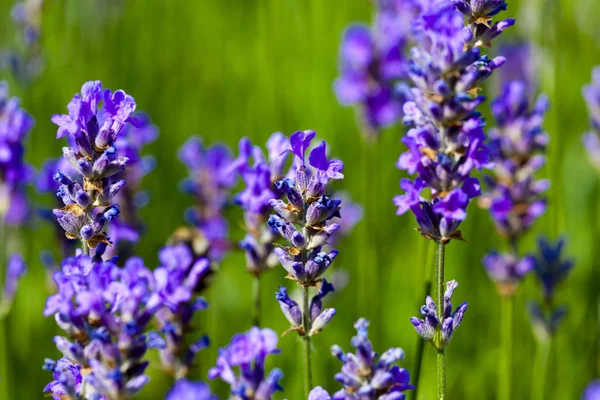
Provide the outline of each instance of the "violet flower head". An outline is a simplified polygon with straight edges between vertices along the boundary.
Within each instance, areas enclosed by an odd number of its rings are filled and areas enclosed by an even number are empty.
[[[309,327],[308,333],[306,333],[303,326],[302,313],[301,309],[298,303],[290,298],[285,287],[280,286],[279,291],[274,294],[279,303],[284,316],[287,318],[291,325],[289,329],[284,334],[294,331],[298,332],[301,337],[307,335],[313,336],[321,332],[324,328],[332,319],[336,312],[334,308],[327,308],[323,309],[322,300],[328,294],[335,290],[332,284],[323,278],[322,283],[319,288],[319,292],[314,296],[310,302]]]
[[[432,298],[427,296],[425,305],[421,307],[420,312],[423,316],[423,319],[411,317],[410,320],[418,334],[426,341],[431,343],[437,350],[443,350],[450,341],[454,332],[458,327],[462,321],[468,303],[464,302],[453,311],[451,299],[454,291],[458,286],[457,282],[453,280],[446,282],[446,290],[443,297],[443,310],[438,310]]]
[[[148,114],[138,113],[134,115],[138,126],[126,125],[114,144],[124,156],[128,158],[127,168],[120,172],[115,178],[125,180],[128,184],[121,189],[115,197],[113,201],[119,205],[121,213],[119,219],[110,225],[109,235],[116,246],[122,241],[132,243],[138,241],[144,227],[143,223],[137,211],[148,203],[149,195],[141,187],[141,180],[155,168],[155,159],[150,156],[143,156],[142,152],[145,146],[155,141],[158,136],[158,128],[150,120]],[[120,250],[119,254],[124,253]]]
[[[368,337],[368,321],[361,318],[354,325],[358,334],[352,338],[351,344],[355,349],[355,353],[346,353],[337,345],[332,346],[331,353],[344,364],[340,373],[336,374],[335,379],[345,387],[331,397],[321,388],[316,388],[312,390],[309,398],[317,400],[326,399],[355,400],[390,400],[395,399],[402,400],[406,398],[405,391],[416,388],[410,384],[410,373],[405,369],[395,364],[404,358],[404,351],[399,348],[391,348],[378,357]]]
[[[543,341],[548,340],[554,336],[567,313],[567,307],[563,305],[555,305],[555,299],[556,291],[559,285],[565,281],[574,265],[573,259],[564,259],[563,254],[565,239],[561,237],[554,243],[549,242],[546,238],[542,237],[538,240],[539,254],[535,257],[534,266],[534,271],[542,287],[543,298],[543,302],[531,301],[528,308],[534,331],[538,340]]]
[[[519,257],[518,255],[510,253],[500,253],[496,250],[492,250],[483,258],[482,262],[489,275],[494,282],[500,295],[505,296],[510,296],[514,294],[520,282],[528,273],[534,269],[535,263],[535,258],[531,256]]]
[[[14,253],[8,260],[6,268],[6,273],[3,290],[0,299],[0,319],[6,315],[10,310],[16,293],[19,280],[26,272],[26,266],[24,261],[20,254]]]
[[[308,166],[305,162],[305,154],[316,134],[314,131],[298,131],[290,137],[291,148],[287,150],[294,154],[295,170],[291,177],[276,182],[276,188],[286,194],[287,202],[280,199],[273,199],[270,203],[277,215],[271,215],[267,224],[288,241],[289,245],[275,250],[290,279],[296,280],[300,285],[315,286],[320,282],[320,278],[338,254],[335,249],[325,253],[322,248],[339,228],[339,224],[333,223],[333,219],[340,216],[341,200],[329,197],[325,194],[326,186],[331,179],[342,179],[344,164],[339,160],[329,160],[326,155],[326,144],[324,140],[310,151]],[[306,258],[302,259],[302,253],[306,253]]]
[[[289,173],[285,168],[288,154],[284,151],[290,147],[289,139],[279,132],[276,132],[267,140],[268,158],[264,156],[260,146],[253,146],[248,138],[242,138],[239,144],[240,154],[233,164],[235,169],[239,172],[245,185],[243,191],[234,196],[234,203],[240,205],[244,212],[245,228],[247,232],[244,239],[238,245],[245,251],[248,271],[256,276],[276,266],[279,260],[273,251],[277,232],[266,225],[271,209],[271,200],[283,198],[284,193],[277,187],[276,183]]]
[[[160,350],[160,356],[163,368],[177,379],[185,377],[193,366],[196,354],[210,344],[208,336],[199,334],[193,323],[193,319],[196,313],[208,307],[207,301],[195,294],[203,287],[203,282],[211,272],[210,261],[206,257],[195,259],[190,249],[184,244],[174,245],[162,248],[159,255],[161,266],[154,270],[155,291],[164,306],[156,312],[155,317],[164,336],[166,344],[165,348]]]
[[[72,363],[68,358],[64,357],[56,361],[47,358],[43,368],[52,372],[54,380],[44,387],[43,392],[49,392],[54,400],[75,399],[79,399],[81,389],[82,377],[81,371],[82,367],[80,365]],[[100,395],[99,400],[103,400],[107,398]]]
[[[179,157],[188,169],[188,176],[181,184],[182,191],[191,195],[195,198],[196,204],[186,211],[186,220],[200,230],[210,243],[211,258],[215,260],[221,259],[229,247],[227,236],[228,226],[227,222],[223,215],[223,209],[228,204],[231,190],[237,179],[236,172],[232,165],[234,160],[228,147],[219,143],[205,149],[200,138],[195,136],[189,139],[182,147],[179,152]]]
[[[589,111],[592,130],[584,135],[583,140],[584,145],[588,153],[589,158],[593,166],[600,170],[600,66],[596,66],[592,72],[593,81],[589,84],[584,86],[582,91]]]
[[[198,382],[189,381],[186,379],[179,379],[174,384],[167,394],[164,400],[181,400],[185,399],[204,400],[218,400],[217,396],[211,394],[210,387],[206,383],[198,381]]]
[[[588,384],[588,385],[585,389],[582,395],[582,400],[600,400],[600,380],[596,379]]]
[[[117,267],[113,261],[102,261],[102,250],[106,245],[101,244],[94,258],[82,254],[63,260],[62,270],[55,273],[54,279],[59,291],[47,299],[44,315],[54,317],[59,327],[64,330],[67,337],[57,336],[54,341],[58,349],[70,363],[90,372],[79,378],[74,374],[74,380],[81,379],[80,393],[72,399],[88,398],[131,398],[149,379],[144,373],[148,363],[145,358],[148,349],[152,347],[164,347],[164,341],[156,334],[147,330],[151,317],[162,307],[161,298],[154,291],[155,284],[152,273],[139,258],[130,258],[124,268]],[[55,381],[64,386],[64,379],[56,377],[57,371],[54,367]],[[54,382],[48,386],[54,387]]]
[[[486,99],[482,96],[475,95],[477,88],[506,60],[501,57],[490,59],[481,53],[482,45],[493,38],[477,37],[472,25],[466,26],[463,18],[450,2],[435,2],[429,7],[425,7],[413,23],[413,35],[416,45],[411,52],[408,74],[415,86],[410,91],[410,99],[404,105],[404,123],[412,127],[402,141],[409,149],[399,157],[397,167],[419,176],[412,184],[409,180],[403,180],[400,185],[406,193],[393,199],[401,215],[410,209],[416,217],[421,234],[429,239],[445,243],[462,237],[458,227],[466,217],[466,209],[471,199],[480,195],[479,182],[470,176],[472,170],[491,167],[489,150],[484,143],[486,138],[483,128],[483,122],[476,108]],[[424,188],[431,192],[431,201],[420,195]]]
[[[227,347],[220,349],[216,366],[210,369],[208,375],[210,379],[220,378],[231,386],[231,398],[239,400],[270,400],[276,391],[282,390],[279,381],[283,376],[281,370],[274,369],[266,376],[265,371],[265,361],[267,356],[280,353],[280,350],[276,348],[278,339],[276,333],[269,329],[262,329],[254,327],[249,331],[243,334],[236,334]],[[234,372],[235,367],[239,367],[239,373]]]
[[[347,28],[342,39],[340,51],[340,75],[334,83],[334,90],[341,105],[358,105],[359,117],[367,133],[376,134],[380,129],[398,122],[403,115],[402,104],[405,100],[403,90],[398,88],[408,76],[408,60],[405,54],[409,40],[410,22],[420,11],[419,1],[407,0],[378,0],[377,5],[377,12],[373,25],[353,24]]]
[[[544,96],[540,96],[534,105],[530,106],[526,85],[521,82],[509,82],[503,89],[502,93],[492,104],[492,110],[498,127],[490,130],[490,146],[492,159],[495,164],[494,175],[485,178],[490,190],[485,192],[480,202],[481,206],[488,208],[499,233],[511,240],[516,240],[529,230],[537,218],[545,212],[547,202],[543,194],[550,186],[549,180],[536,180],[534,175],[545,163],[544,153],[548,142],[548,135],[542,128],[543,119],[548,107],[548,99]]]
[[[134,99],[121,90],[114,91],[104,90],[100,81],[91,81],[82,85],[81,94],[76,94],[68,105],[69,115],[53,115],[52,122],[58,125],[57,138],[67,137],[71,147],[63,147],[63,155],[75,172],[74,176],[69,176],[59,170],[53,177],[60,185],[57,194],[63,201],[64,207],[53,211],[58,222],[65,230],[67,238],[80,240],[84,244],[84,248],[96,249],[97,245],[110,243],[104,231],[105,225],[119,215],[120,210],[118,204],[112,204],[113,199],[126,183],[119,175],[127,165],[129,158],[120,154],[117,145],[117,138],[128,124],[139,124],[132,116],[137,104]],[[95,207],[106,207],[101,211],[97,211]]]
[[[23,161],[24,149],[23,142],[27,134],[32,128],[34,124],[34,120],[24,109],[20,108],[19,99],[15,97],[9,98],[8,86],[6,82],[0,80],[0,217],[4,223],[12,225],[19,225],[25,222],[29,214],[29,204],[25,191],[25,186],[33,179],[33,169]]]

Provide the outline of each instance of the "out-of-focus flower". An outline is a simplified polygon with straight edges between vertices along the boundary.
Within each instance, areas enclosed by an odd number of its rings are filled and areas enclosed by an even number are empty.
[[[214,379],[218,378],[228,383],[231,387],[232,398],[243,400],[270,400],[276,391],[282,390],[279,381],[283,376],[281,370],[273,369],[269,374],[265,376],[265,361],[268,355],[277,354],[281,351],[276,348],[278,340],[276,333],[269,329],[261,329],[254,326],[249,332],[235,335],[227,347],[220,349],[217,365],[209,370],[209,378]],[[233,370],[239,366],[239,375]]]
[[[582,395],[582,400],[600,400],[600,379],[599,381],[598,379],[593,381],[587,386]]]
[[[590,119],[592,130],[583,136],[583,141],[589,156],[591,163],[600,171],[600,66],[598,66],[593,69],[592,74],[593,79],[591,83],[583,87],[583,95],[587,104],[588,110],[590,115]]]
[[[18,283],[20,279],[26,272],[26,266],[24,261],[20,254],[13,254],[8,260],[6,269],[6,273],[2,295],[0,298],[0,319],[8,313],[12,305],[17,288]]]
[[[189,381],[186,379],[179,379],[174,384],[167,394],[165,400],[183,400],[187,399],[194,400],[216,400],[219,398],[211,394],[210,387],[206,383]]]
[[[503,296],[509,296],[513,295],[523,277],[532,270],[534,269],[535,261],[534,257],[530,256],[526,256],[521,258],[514,254],[500,253],[493,250],[483,258],[482,262],[488,273],[497,286],[499,294]]]

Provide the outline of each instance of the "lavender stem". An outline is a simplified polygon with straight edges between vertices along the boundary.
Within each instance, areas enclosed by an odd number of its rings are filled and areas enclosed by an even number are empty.
[[[304,344],[304,369],[305,391],[306,398],[313,387],[312,378],[311,353],[311,341],[309,333],[310,329],[309,287],[304,285],[303,284],[302,289],[303,310],[302,308],[304,334],[303,338]]]
[[[252,293],[253,299],[253,326],[260,327],[260,313],[261,309],[260,292],[260,275],[256,273],[253,277]]]
[[[538,342],[535,361],[533,365],[533,373],[532,380],[533,380],[531,396],[532,400],[544,400],[548,360],[552,342],[552,338],[547,340]]]
[[[89,247],[86,243],[82,241],[82,246],[83,252],[85,255],[89,255],[90,253]]]
[[[498,400],[511,400],[512,376],[512,364],[513,342],[513,318],[514,296],[503,296],[501,299],[501,343],[502,355],[501,353],[502,365],[500,371],[500,378],[498,382]]]
[[[436,294],[437,304],[436,304],[439,320],[442,321],[444,317],[443,311],[444,309],[444,300],[445,284],[444,271],[445,249],[445,245],[441,240],[437,241],[436,258]],[[438,398],[440,400],[446,400],[446,368],[445,349],[440,349],[437,354],[437,376]]]

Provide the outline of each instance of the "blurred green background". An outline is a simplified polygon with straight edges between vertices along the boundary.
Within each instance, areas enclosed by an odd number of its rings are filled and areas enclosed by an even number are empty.
[[[414,354],[418,338],[408,320],[423,303],[422,286],[427,264],[433,262],[433,245],[416,234],[412,216],[396,217],[392,199],[404,174],[393,166],[403,149],[400,140],[404,131],[400,126],[385,130],[376,144],[366,146],[356,126],[353,109],[340,107],[331,89],[337,70],[338,47],[344,27],[352,21],[372,21],[373,3],[366,0],[187,0],[175,1],[121,0],[50,0],[44,10],[42,36],[46,65],[40,77],[29,85],[18,85],[6,71],[0,73],[37,122],[27,141],[27,160],[38,168],[45,159],[61,154],[50,115],[65,112],[67,103],[85,81],[100,79],[106,88],[123,89],[137,98],[138,109],[148,112],[160,130],[160,138],[145,150],[157,158],[157,169],[143,181],[153,198],[142,213],[149,229],[136,250],[152,268],[157,265],[157,251],[173,231],[183,223],[183,211],[194,199],[180,193],[177,184],[187,174],[175,153],[191,134],[202,134],[207,145],[220,140],[234,147],[243,135],[260,144],[273,132],[315,129],[328,143],[331,154],[346,162],[345,179],[335,184],[366,207],[366,217],[340,245],[341,254],[335,265],[349,271],[350,283],[328,304],[339,310],[331,325],[314,340],[315,383],[335,392],[339,387],[333,379],[341,364],[328,353],[332,343],[349,350],[353,322],[361,316],[371,320],[371,335],[376,351],[399,345],[407,354],[402,366],[414,371]],[[598,338],[600,231],[600,179],[587,160],[580,136],[588,127],[587,112],[579,89],[589,80],[592,66],[600,63],[600,4],[596,0],[510,1],[507,16],[517,17],[517,25],[502,41],[530,37],[545,56],[536,73],[552,104],[545,126],[551,137],[549,161],[539,176],[552,179],[548,210],[522,244],[523,251],[534,251],[536,235],[543,233],[554,239],[562,232],[568,236],[567,253],[575,258],[576,266],[557,300],[571,309],[550,351],[546,399],[577,399],[587,383],[600,375]],[[472,205],[463,231],[469,243],[453,242],[447,249],[446,277],[461,282],[454,301],[469,301],[466,317],[448,350],[448,387],[450,399],[495,399],[498,369],[503,355],[499,347],[499,299],[480,262],[484,254],[493,247],[503,247],[486,212]],[[39,220],[22,233],[29,272],[22,282],[11,314],[5,322],[8,365],[0,373],[0,385],[5,386],[9,399],[43,399],[42,388],[52,377],[40,368],[45,357],[59,358],[51,337],[59,333],[52,318],[42,317],[45,298],[50,294],[38,253],[55,245],[51,227]],[[245,271],[244,255],[236,251],[226,258],[207,296],[211,306],[197,323],[212,337],[212,347],[199,354],[199,366],[191,377],[206,380],[206,370],[214,364],[218,348],[227,344],[232,334],[249,329],[251,310],[251,278]],[[527,300],[540,296],[537,284],[530,275],[516,296],[513,399],[528,399],[532,381],[540,373],[532,367],[536,346],[525,308]],[[281,355],[272,357],[269,365],[283,368],[285,392],[275,398],[302,399],[301,344],[293,334],[280,338]],[[285,278],[282,268],[271,271],[263,282],[263,323],[280,333],[289,327],[272,295]],[[427,345],[419,398],[423,400],[435,398],[435,352]],[[149,367],[151,381],[138,398],[161,399],[171,383],[156,366]],[[0,46],[12,46],[15,39],[14,25],[9,16],[12,0],[0,1]],[[240,239],[240,209],[229,208],[232,241]],[[224,398],[227,391],[223,382],[212,382],[212,388]],[[34,195],[37,201],[51,206],[52,196]],[[486,94],[493,98],[497,93],[491,84]]]

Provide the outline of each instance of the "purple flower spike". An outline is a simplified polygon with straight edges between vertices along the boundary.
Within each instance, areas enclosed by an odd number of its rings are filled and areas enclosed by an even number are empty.
[[[270,400],[275,392],[283,390],[278,381],[284,376],[278,368],[273,370],[265,377],[265,361],[268,355],[277,354],[281,351],[276,348],[278,339],[276,333],[269,329],[261,329],[255,327],[246,333],[235,335],[227,347],[220,349],[216,366],[210,369],[208,375],[210,379],[221,379],[230,385],[233,398],[248,399],[252,398]],[[233,370],[239,366],[239,375]]]
[[[13,254],[8,260],[6,271],[6,273],[2,295],[0,298],[0,319],[9,312],[16,292],[19,279],[26,273],[26,265],[20,254]]]
[[[451,339],[454,332],[458,327],[462,321],[468,303],[464,302],[453,311],[451,300],[454,290],[459,286],[455,280],[446,282],[446,289],[443,299],[443,310],[437,310],[433,300],[428,296],[426,300],[426,304],[419,310],[423,317],[422,319],[412,317],[410,320],[418,334],[426,341],[431,343],[437,350],[442,350],[447,346]]]
[[[12,225],[21,225],[26,221],[29,215],[29,204],[25,191],[25,186],[33,180],[33,168],[23,161],[25,151],[23,142],[27,134],[32,128],[34,124],[33,118],[19,106],[19,98],[9,98],[8,86],[6,82],[0,81],[0,218],[6,223]]]
[[[491,278],[496,284],[499,294],[503,296],[512,296],[515,292],[524,276],[534,269],[535,263],[535,258],[531,256],[527,256],[520,258],[514,254],[502,253],[493,250],[483,258],[482,262]]]
[[[593,82],[584,86],[582,91],[587,105],[590,116],[590,120],[592,131],[587,133],[583,138],[583,142],[591,162],[600,171],[600,66],[596,66],[592,72]]]
[[[186,379],[179,379],[174,384],[167,394],[164,400],[180,400],[184,399],[205,400],[218,400],[217,396],[211,394],[210,386],[203,382],[193,382]]]
[[[378,354],[374,351],[368,336],[368,320],[360,319],[354,325],[357,331],[357,336],[353,337],[351,343],[356,352],[344,354],[340,347],[335,344],[332,348],[332,354],[344,364],[340,373],[336,374],[335,379],[345,387],[330,397],[328,393],[319,387],[312,390],[309,399],[319,400],[334,399],[405,399],[404,391],[415,389],[410,383],[410,375],[407,370],[399,367],[396,363],[404,358],[404,351],[399,348],[393,348],[386,351],[378,359]]]

